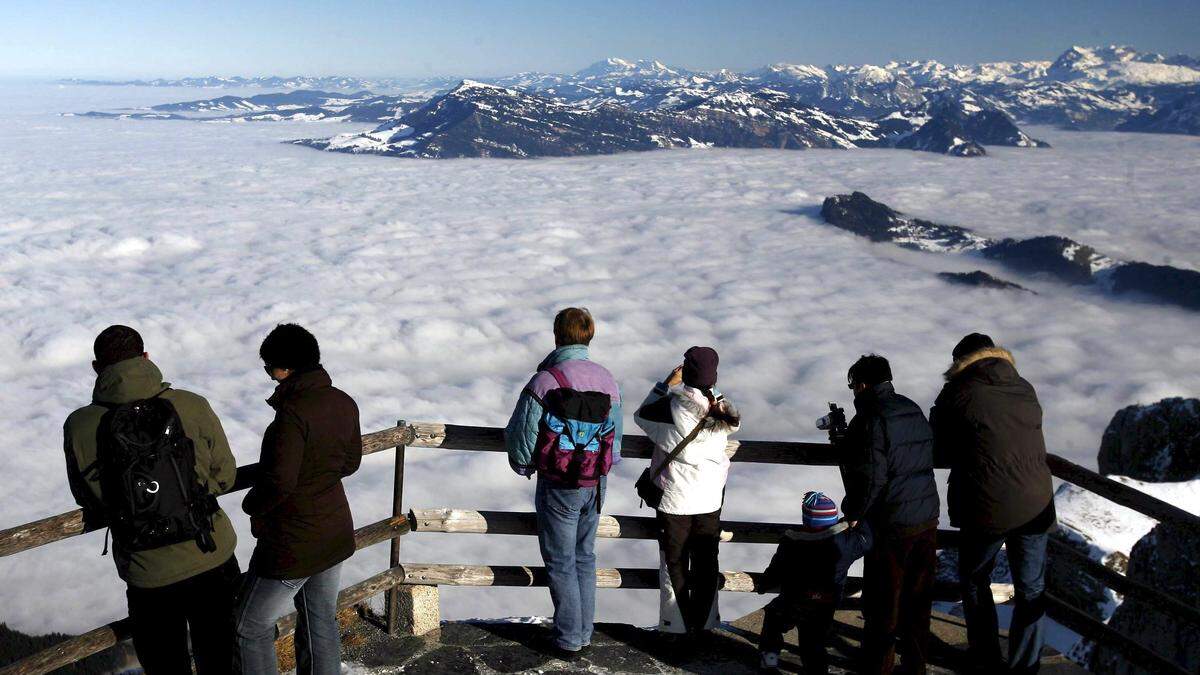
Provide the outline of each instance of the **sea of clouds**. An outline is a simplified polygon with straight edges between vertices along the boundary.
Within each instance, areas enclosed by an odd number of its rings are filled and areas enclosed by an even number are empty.
[[[993,148],[984,160],[899,151],[670,151],[577,159],[420,161],[321,153],[279,141],[314,135],[314,125],[119,121],[61,117],[56,113],[194,99],[197,92],[25,85],[0,88],[0,529],[74,508],[64,476],[60,424],[91,393],[90,341],[108,323],[135,325],[170,382],[209,397],[242,464],[256,461],[272,388],[255,354],[262,338],[277,322],[300,322],[317,334],[333,381],[359,400],[365,431],[391,426],[399,419],[502,426],[533,367],[553,346],[549,323],[558,307],[589,306],[599,323],[592,356],[615,372],[625,391],[628,432],[634,406],[691,344],[712,345],[721,353],[721,386],[744,412],[744,439],[821,440],[812,422],[832,399],[850,405],[844,371],[861,354],[875,350],[891,358],[898,388],[925,406],[933,402],[955,341],[969,331],[986,331],[1014,350],[1020,370],[1040,391],[1052,451],[1093,467],[1102,429],[1120,406],[1200,392],[1200,315],[997,272],[1038,290],[1039,295],[961,288],[938,281],[936,271],[996,268],[967,259],[920,254],[866,241],[822,224],[817,211],[826,196],[856,189],[915,216],[971,227],[987,237],[1066,234],[1115,257],[1200,268],[1200,140],[1188,137],[1031,131],[1055,145],[1049,150]],[[0,560],[0,620],[26,632],[82,631],[124,615],[123,585],[101,552],[103,533],[93,533]],[[533,484],[510,473],[501,454],[409,450],[405,506],[531,510]],[[734,464],[723,515],[732,519],[796,522],[805,489],[843,493],[835,469]],[[404,560],[453,563],[541,564],[531,537],[420,534],[402,539]],[[544,589],[443,589],[444,618],[548,615],[551,603]],[[371,455],[347,485],[358,525],[390,513],[392,452]],[[655,623],[656,591],[609,591],[599,592],[600,619]],[[601,566],[653,567],[658,560],[654,542],[599,541]],[[643,515],[631,485],[645,463],[628,460],[611,477],[606,512]],[[729,544],[721,552],[723,569],[762,570],[773,547]],[[357,554],[345,567],[344,585],[385,568],[386,546]],[[238,527],[243,564],[254,547],[238,494],[221,499]],[[724,593],[723,612],[730,619],[763,604],[762,598]]]

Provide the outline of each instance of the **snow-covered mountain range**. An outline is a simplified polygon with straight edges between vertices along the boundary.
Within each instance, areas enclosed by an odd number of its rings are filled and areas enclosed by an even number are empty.
[[[1022,61],[951,65],[929,60],[886,63],[882,65],[813,65],[778,63],[743,72],[691,70],[651,60],[604,59],[572,74],[529,72],[474,80],[530,92],[585,107],[614,103],[638,110],[660,109],[734,90],[768,88],[786,93],[807,104],[844,115],[871,117],[923,105],[931,91],[968,88],[989,99],[1020,122],[1053,123],[1071,127],[1109,129],[1136,114],[1156,109],[1200,88],[1200,58],[1139,51],[1127,46],[1089,47],[1072,46],[1052,61]],[[117,84],[151,86],[260,87],[285,90],[370,91],[426,98],[454,87],[462,78],[430,78],[272,77],[208,77],[127,81],[65,80],[76,84]]]
[[[379,124],[370,131],[299,140],[298,144],[333,151],[409,157],[524,157],[596,154],[675,147],[806,148],[894,147],[968,157],[986,155],[985,146],[1046,147],[1017,127],[1019,123],[1050,123],[1070,128],[1200,134],[1200,60],[1185,56],[1167,57],[1116,46],[1104,48],[1072,47],[1055,60],[948,66],[934,61],[893,62],[880,66],[775,64],[747,72],[686,70],[650,60],[605,59],[570,75],[530,72],[485,80],[364,81],[351,78],[198,78],[196,82],[260,83],[286,91],[172,103],[131,111],[92,111],[85,115],[146,120],[263,121],[340,121]],[[383,95],[358,86],[381,85],[401,90]],[[295,88],[317,83],[334,86],[324,89]]]

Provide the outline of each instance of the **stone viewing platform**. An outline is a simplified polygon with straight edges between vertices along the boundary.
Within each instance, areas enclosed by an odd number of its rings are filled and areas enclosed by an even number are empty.
[[[759,673],[756,645],[762,618],[761,610],[727,624],[708,638],[686,646],[675,647],[656,630],[621,624],[597,623],[593,646],[572,662],[563,662],[530,646],[549,628],[535,623],[512,621],[482,621],[448,622],[422,637],[405,636],[389,637],[377,622],[380,618],[354,616],[347,621],[344,634],[345,662],[368,673],[419,675],[489,675],[501,673],[600,673],[660,675],[693,674],[729,675]],[[966,631],[961,618],[935,612],[932,624],[933,638],[931,673],[961,672],[965,666]],[[851,609],[839,611],[831,644],[831,673],[852,673],[862,628],[861,613]],[[1044,651],[1041,673],[1058,675],[1088,672],[1048,648]],[[781,672],[803,672],[797,655],[785,650],[781,659]],[[794,630],[786,636],[789,645],[797,644]]]

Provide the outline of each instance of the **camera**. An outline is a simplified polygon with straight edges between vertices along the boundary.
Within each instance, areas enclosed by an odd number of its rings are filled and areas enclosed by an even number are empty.
[[[829,413],[816,420],[816,425],[817,429],[828,432],[829,436],[830,442],[836,445],[846,436],[847,428],[847,424],[845,410],[835,403],[829,402]]]

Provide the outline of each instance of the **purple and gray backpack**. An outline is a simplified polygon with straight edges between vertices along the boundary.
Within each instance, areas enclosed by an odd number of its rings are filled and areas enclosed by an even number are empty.
[[[612,466],[615,425],[610,415],[612,406],[610,395],[602,392],[575,390],[558,367],[552,366],[546,369],[554,378],[559,387],[547,392],[542,399],[544,413],[540,421],[537,442],[537,469],[540,474],[565,487],[591,487],[597,485],[601,477],[606,476]]]

